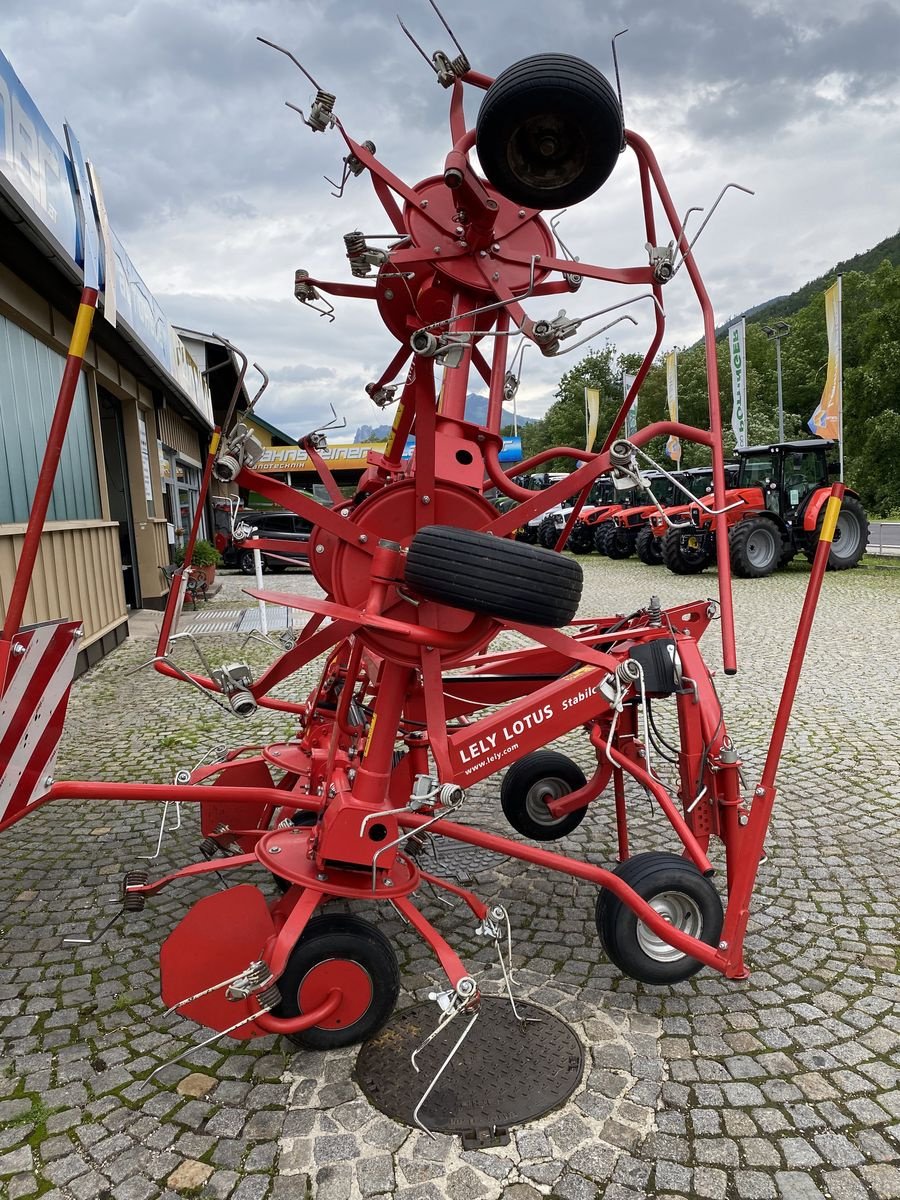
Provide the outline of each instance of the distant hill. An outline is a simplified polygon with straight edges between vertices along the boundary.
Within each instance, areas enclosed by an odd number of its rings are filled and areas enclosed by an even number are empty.
[[[488,398],[478,393],[468,393],[466,399],[466,419],[476,424],[483,425],[486,418],[488,402]],[[358,427],[354,439],[354,443],[386,440],[390,433],[391,425],[380,425],[376,426],[364,424]],[[502,411],[501,428],[513,425],[514,413],[504,407]],[[533,423],[534,419],[519,415],[518,422],[519,427]]]
[[[769,321],[791,316],[807,305],[817,295],[821,294],[834,280],[836,275],[857,271],[867,274],[875,271],[886,258],[894,266],[900,265],[900,230],[893,235],[886,238],[870,249],[838,263],[820,277],[807,283],[792,293],[770,299],[733,317],[717,331],[717,336],[724,333],[728,325],[744,316],[748,320],[759,321]]]

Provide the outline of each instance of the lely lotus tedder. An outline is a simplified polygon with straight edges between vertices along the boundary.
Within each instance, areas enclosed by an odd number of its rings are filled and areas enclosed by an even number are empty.
[[[212,892],[192,906],[161,947],[162,1001],[217,1034],[240,1040],[282,1033],[309,1047],[331,1048],[367,1039],[388,1020],[399,994],[399,973],[392,945],[373,922],[328,912],[333,899],[390,904],[431,947],[448,982],[436,995],[438,1024],[479,1011],[479,983],[415,902],[423,881],[461,898],[483,936],[506,942],[506,911],[423,868],[422,831],[597,885],[596,926],[604,952],[623,972],[647,984],[676,984],[704,966],[740,980],[751,898],[775,796],[775,773],[844,489],[834,484],[761,779],[749,792],[699,640],[718,619],[726,674],[736,671],[713,312],[685,230],[648,142],[624,125],[620,95],[591,64],[559,53],[527,57],[492,79],[474,70],[458,45],[456,58],[437,51],[428,61],[449,97],[450,148],[437,172],[410,187],[342,126],[333,96],[319,88],[305,122],[315,131],[336,130],[346,145],[344,179],[368,177],[393,232],[379,246],[358,230],[344,237],[354,282],[335,283],[296,272],[296,299],[328,316],[327,294],[373,302],[397,348],[381,376],[366,388],[375,405],[396,407],[386,452],[372,455],[355,496],[345,499],[321,458],[322,434],[302,439],[332,500],[326,506],[254,469],[259,444],[232,413],[216,434],[204,474],[254,491],[312,523],[308,560],[324,597],[248,592],[307,614],[294,643],[258,676],[234,662],[199,675],[172,658],[202,502],[163,619],[154,669],[208,692],[238,718],[263,707],[291,714],[295,736],[262,749],[238,746],[169,785],[52,780],[79,632],[77,619],[19,628],[76,377],[98,299],[99,280],[88,277],[0,646],[0,830],[53,801],[197,802],[207,856],[155,880],[133,871],[123,881],[123,909],[134,911],[171,883],[255,867],[259,880]],[[607,472],[624,488],[646,487],[647,442],[672,435],[706,446],[711,454],[719,597],[666,608],[655,599],[628,615],[576,617],[583,583],[577,560],[514,539],[520,525],[578,492],[563,538],[567,538],[594,481]],[[505,471],[499,463],[501,407],[515,380],[510,338],[520,336],[555,357],[585,324],[625,319],[610,306],[533,320],[528,303],[543,297],[575,298],[594,281],[621,285],[652,314],[653,332],[637,377],[600,452],[557,446]],[[665,335],[664,285],[684,267],[705,325],[709,428],[660,421],[624,440],[618,432]],[[542,212],[578,204],[602,185],[624,155],[633,158],[646,239],[624,266],[572,259]],[[603,869],[541,845],[569,833],[598,805],[616,817],[619,861]],[[682,852],[630,853],[626,780],[631,780],[663,811]],[[498,798],[523,842],[465,824],[467,788],[506,770]],[[667,787],[649,762],[647,712],[649,703],[672,706],[678,733],[676,786]],[[511,478],[560,457],[574,461],[571,474],[541,492],[526,490]],[[580,727],[596,758],[591,778],[548,744]],[[313,660],[322,662],[317,684],[305,699],[286,700],[272,693]],[[465,420],[465,398],[474,372],[489,389],[484,425]],[[519,503],[501,516],[484,495],[493,489]],[[526,648],[492,651],[492,643],[507,630]],[[467,124],[463,97],[481,96],[475,126]],[[252,537],[245,545],[278,554],[286,544]],[[725,848],[721,874],[709,857],[714,842]]]

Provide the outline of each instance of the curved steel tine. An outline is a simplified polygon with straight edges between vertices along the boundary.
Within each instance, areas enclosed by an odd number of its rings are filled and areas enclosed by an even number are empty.
[[[429,0],[430,5],[438,17],[456,47],[464,58],[467,58],[464,50],[434,0]]]
[[[672,273],[672,279],[676,275],[688,256],[692,251],[704,229],[727,191],[732,188],[739,190],[751,195],[755,195],[755,191],[735,182],[729,182],[723,187],[690,243],[684,250],[681,259],[675,267]]]
[[[319,91],[323,90],[317,82],[292,52],[281,46],[261,36],[257,35],[257,40],[266,45],[286,55],[298,68],[315,88]]]
[[[429,1137],[434,1138],[434,1134],[419,1118],[418,1114],[447,1067],[454,1057],[470,1032],[480,1014],[477,1008],[459,1038],[449,1053],[430,1084],[422,1096],[413,1113],[413,1119],[418,1127],[424,1131]]]
[[[396,14],[397,19],[404,33],[428,64],[432,71],[437,75],[437,69],[420,44],[416,40],[404,23],[399,14]]]
[[[245,412],[247,414],[251,413],[256,404],[267,388],[269,384],[269,377],[266,372],[258,363],[254,362],[253,367],[262,377],[262,382],[258,390],[249,403]]]
[[[223,336],[214,332],[210,335],[218,341],[241,360],[241,369],[223,421],[221,427],[223,434],[227,434],[239,399],[249,364],[247,356],[227,339]]]
[[[624,128],[624,108],[616,43],[617,39],[625,34],[629,31],[627,27],[615,34],[611,41],[612,56],[613,58],[616,82],[616,87],[619,104],[623,115],[623,130]],[[623,133],[623,141],[620,149],[620,153],[624,151],[625,147],[624,132]]]

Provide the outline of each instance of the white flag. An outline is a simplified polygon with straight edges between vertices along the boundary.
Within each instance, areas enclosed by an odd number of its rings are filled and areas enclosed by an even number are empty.
[[[670,421],[674,423],[678,421],[677,353],[673,351],[668,354],[665,361],[666,367],[667,402]],[[667,456],[677,463],[681,461],[682,448],[679,438],[674,435],[670,435],[666,442],[665,452]]]
[[[747,401],[745,338],[745,318],[740,320],[728,328],[729,355],[731,367],[733,398],[732,427],[735,436],[737,448],[749,446],[749,433]]]
[[[637,420],[638,398],[636,395],[634,401],[626,416],[624,432],[626,438],[631,438],[637,431]],[[636,376],[625,373],[623,373],[623,401],[627,397],[630,390],[635,381]]]

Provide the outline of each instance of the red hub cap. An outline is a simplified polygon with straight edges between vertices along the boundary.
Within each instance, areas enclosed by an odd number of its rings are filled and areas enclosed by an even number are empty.
[[[363,1017],[370,1006],[373,998],[373,986],[371,977],[366,969],[357,962],[344,959],[329,959],[313,966],[305,975],[298,990],[298,1003],[300,1012],[310,1012],[326,1001],[330,992],[336,989],[342,993],[341,1003],[334,1013],[322,1021],[317,1027],[323,1029],[341,1029],[351,1026]]]

